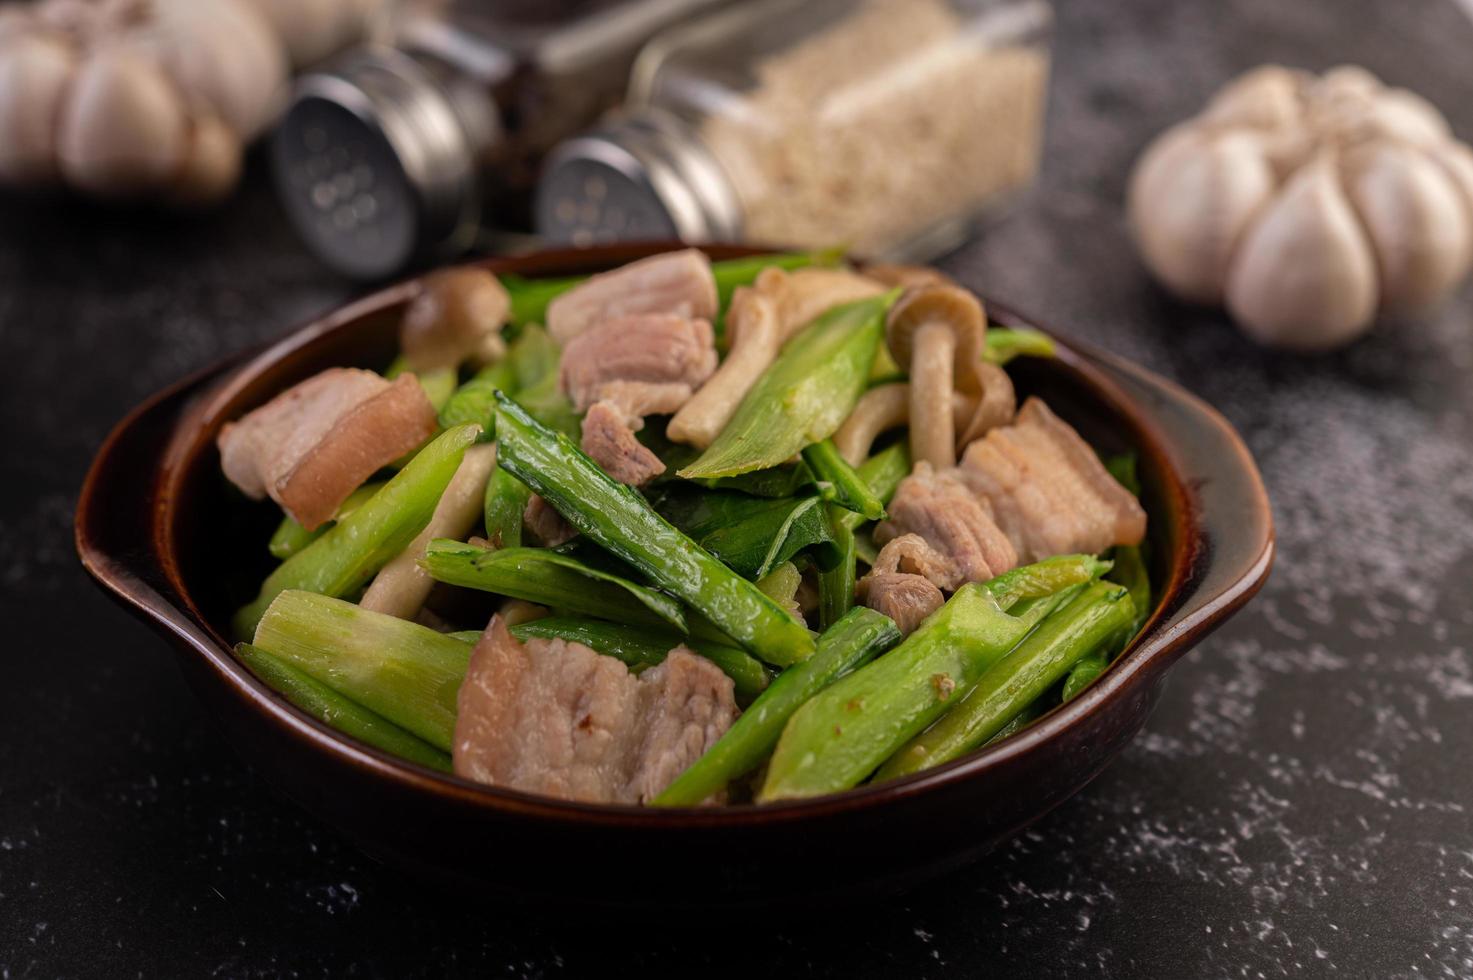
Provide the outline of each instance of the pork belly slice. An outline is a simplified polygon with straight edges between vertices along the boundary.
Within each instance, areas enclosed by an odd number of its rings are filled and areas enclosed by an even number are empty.
[[[665,471],[666,465],[655,453],[638,441],[635,431],[621,407],[610,401],[600,401],[590,407],[581,423],[581,449],[612,478],[629,486],[642,487]]]
[[[459,696],[452,756],[455,773],[476,781],[564,799],[606,803],[642,803],[652,799],[721,737],[737,717],[732,681],[713,664],[682,646],[674,648],[662,663],[635,677],[622,662],[570,641],[537,639],[522,644],[510,634],[506,616],[495,616],[475,648]]]
[[[667,314],[640,314],[607,319],[570,340],[562,352],[559,383],[578,411],[585,411],[592,403],[612,397],[620,398],[631,415],[667,414],[676,410],[715,370],[718,363],[710,321]]]
[[[1029,398],[1021,408],[1013,425],[993,430],[967,448],[958,472],[964,481],[986,499],[1023,562],[1033,562],[1061,553],[1098,553],[1114,545],[1137,545],[1145,535],[1146,515],[1137,499],[1112,478],[1090,446],[1039,398]]]
[[[990,506],[951,470],[938,471],[922,461],[899,486],[888,508],[889,519],[876,527],[875,540],[883,545],[908,534],[916,536],[937,555],[926,576],[939,588],[950,591],[970,581],[985,581],[1017,565],[1017,555],[1013,545],[992,518]]]
[[[565,346],[574,338],[604,320],[630,314],[665,313],[691,318],[713,319],[718,309],[717,290],[709,259],[695,248],[650,257],[595,276],[553,300],[548,306],[546,326],[553,339]]]
[[[529,498],[523,513],[523,521],[524,529],[532,539],[530,543],[536,546],[547,548],[555,548],[576,537],[578,532],[549,504],[540,495],[532,494]],[[498,540],[494,547],[503,547]]]
[[[927,578],[919,574],[889,572],[868,574],[859,584],[858,596],[864,605],[892,619],[903,634],[908,635],[916,630],[926,618],[944,605],[945,600],[941,591]]]
[[[586,411],[582,427],[582,449],[616,480],[639,487],[664,471],[664,464],[634,437],[648,414],[669,414],[679,409],[717,368],[714,338],[709,321],[665,314],[640,314],[605,320],[572,339],[563,351],[558,383],[579,411]]]
[[[391,383],[375,373],[358,369],[330,368],[292,387],[261,407],[224,426],[217,440],[225,475],[248,496],[256,500],[268,495],[309,531],[332,518],[346,497],[379,469],[422,444],[436,430],[436,413],[414,375],[404,373]]]

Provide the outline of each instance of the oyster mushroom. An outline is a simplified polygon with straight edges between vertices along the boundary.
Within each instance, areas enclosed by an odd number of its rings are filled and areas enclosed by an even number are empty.
[[[406,309],[400,330],[401,349],[410,367],[417,372],[457,367],[467,359],[483,363],[499,360],[506,351],[501,332],[510,314],[510,296],[497,278],[487,270],[470,267],[458,267],[435,272],[425,277],[420,291]]]
[[[909,398],[910,442],[914,463],[926,462],[941,470],[956,464],[956,428],[953,416],[953,394],[960,378],[963,385],[975,384],[975,376],[969,369],[980,361],[986,326],[983,309],[977,298],[965,290],[950,286],[934,286],[913,290],[902,296],[891,309],[886,324],[887,347],[896,361],[910,375]]]
[[[865,276],[885,286],[909,288],[934,285],[955,285],[954,280],[938,270],[927,266],[882,263],[864,266],[863,272]]]
[[[844,268],[805,267],[790,271],[770,266],[759,273],[753,285],[756,290],[770,297],[776,306],[780,330],[780,341],[785,342],[819,315],[836,306],[881,294],[886,290],[882,284],[866,276]]]
[[[957,441],[958,452],[990,430],[1009,424],[1013,419],[1016,409],[1016,393],[1011,380],[1006,371],[998,365],[985,361],[977,361],[971,368],[980,392],[980,397],[968,400],[971,409],[964,424],[959,422],[958,429],[961,434]]]
[[[852,466],[857,466],[868,457],[873,443],[882,433],[906,423],[910,416],[910,387],[904,382],[893,382],[876,386],[865,393],[832,438],[841,456]],[[962,431],[977,412],[977,401],[962,392],[956,390],[953,394],[953,423],[956,431]]]
[[[781,345],[780,324],[777,307],[770,296],[750,287],[741,287],[734,293],[726,322],[727,337],[730,347],[726,358],[715,372],[670,420],[666,431],[669,439],[704,449],[709,446],[730,419],[749,390],[776,357]]]
[[[405,550],[383,567],[374,578],[359,604],[362,608],[406,619],[413,619],[420,611],[435,581],[419,564],[430,541],[437,538],[460,539],[479,523],[486,486],[496,462],[496,448],[493,442],[469,447],[434,511],[429,523]]]

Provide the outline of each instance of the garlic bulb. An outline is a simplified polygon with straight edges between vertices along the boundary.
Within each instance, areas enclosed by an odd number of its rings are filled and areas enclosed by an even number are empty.
[[[145,196],[186,204],[205,204],[225,196],[238,181],[244,145],[270,125],[283,103],[291,64],[321,57],[362,37],[389,0],[47,0],[0,10],[0,180],[13,183],[62,182],[82,191],[107,196]]]
[[[1473,151],[1453,138],[1445,119],[1430,103],[1409,91],[1385,87],[1366,70],[1346,65],[1321,76],[1265,65],[1228,84],[1197,116],[1163,133],[1143,152],[1130,181],[1128,208],[1136,243],[1150,271],[1171,291],[1194,302],[1223,303],[1247,334],[1266,344],[1306,351],[1346,344],[1367,330],[1380,310],[1427,308],[1446,296],[1473,268]]]

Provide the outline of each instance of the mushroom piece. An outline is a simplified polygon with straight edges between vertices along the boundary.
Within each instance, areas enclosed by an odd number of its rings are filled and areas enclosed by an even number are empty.
[[[953,396],[959,377],[964,386],[975,385],[975,373],[969,369],[980,361],[986,326],[981,302],[967,290],[949,286],[917,288],[903,295],[891,309],[885,326],[888,350],[910,377],[909,396],[910,443],[914,462],[926,462],[941,470],[956,464],[956,428],[953,417]]]
[[[417,372],[457,367],[466,360],[487,363],[500,359],[506,351],[501,333],[510,313],[510,296],[497,278],[487,270],[470,267],[457,267],[432,273],[423,279],[421,289],[406,309],[400,330],[401,349],[410,367]]]
[[[904,382],[894,382],[875,386],[863,395],[833,437],[834,444],[841,456],[852,466],[857,466],[869,456],[873,443],[882,433],[906,423],[910,416],[910,386]],[[953,426],[961,432],[978,413],[978,400],[956,390],[953,394]]]
[[[924,286],[957,285],[952,279],[938,270],[931,267],[899,264],[880,263],[863,266],[863,275],[885,286],[893,287],[898,286],[908,289]]]
[[[406,619],[414,619],[419,613],[435,581],[419,564],[430,541],[439,538],[459,539],[475,527],[481,517],[485,488],[496,462],[496,448],[494,442],[469,446],[434,511],[429,523],[405,550],[383,567],[374,578],[359,604],[362,608]]]
[[[776,307],[779,325],[780,343],[784,343],[818,316],[838,305],[879,295],[886,290],[883,285],[868,277],[844,268],[806,267],[790,271],[774,266],[762,270],[755,279],[753,288],[771,298]]]
[[[971,368],[981,397],[969,401],[970,410],[965,424],[958,422],[958,430],[962,433],[957,441],[958,454],[973,441],[991,430],[1012,423],[1016,410],[1016,393],[1010,377],[1002,367],[986,361],[978,360]]]
[[[730,347],[726,358],[714,373],[671,419],[667,428],[667,436],[672,440],[704,449],[708,447],[725,426],[751,387],[775,359],[781,345],[781,327],[776,304],[770,296],[750,287],[741,287],[735,291],[727,316],[726,327]]]

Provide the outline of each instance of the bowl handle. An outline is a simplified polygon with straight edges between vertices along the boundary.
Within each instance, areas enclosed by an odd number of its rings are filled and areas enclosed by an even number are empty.
[[[1241,437],[1217,410],[1182,388],[1113,354],[1071,343],[1088,362],[1145,409],[1153,424],[1161,430],[1189,493],[1184,518],[1195,546],[1189,568],[1148,625],[1142,646],[1150,651],[1143,659],[1160,671],[1258,591],[1270,572],[1274,555],[1274,532],[1271,509],[1261,475]]]
[[[106,593],[121,604],[144,613],[144,620],[166,633],[204,650],[214,645],[209,635],[184,612],[160,570],[150,540],[160,461],[179,421],[209,388],[246,358],[248,352],[190,376],[153,396],[126,416],[107,436],[87,473],[79,496],[74,525],[74,542],[83,567]]]

